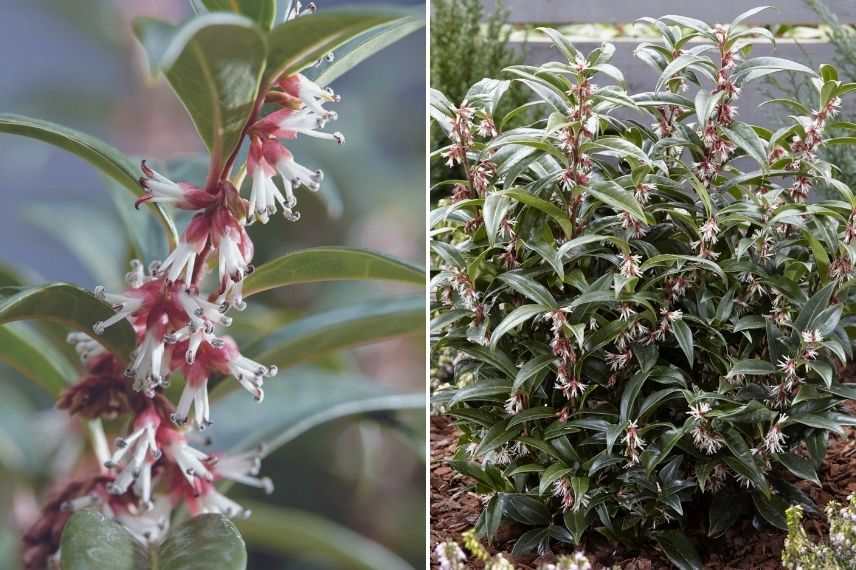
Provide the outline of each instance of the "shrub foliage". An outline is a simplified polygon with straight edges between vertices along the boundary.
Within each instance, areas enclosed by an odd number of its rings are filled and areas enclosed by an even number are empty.
[[[515,544],[515,553],[549,550],[555,542],[579,544],[592,531],[631,546],[653,539],[680,568],[700,565],[688,534],[720,535],[742,516],[785,528],[787,504],[811,502],[793,483],[794,478],[816,481],[829,433],[854,422],[839,408],[856,390],[840,381],[841,369],[852,356],[849,334],[856,241],[856,197],[818,153],[826,145],[853,144],[853,137],[829,138],[827,130],[855,129],[834,119],[841,99],[856,86],[838,81],[834,68],[824,64],[817,72],[792,60],[750,56],[752,44],[774,40],[766,29],[741,25],[756,9],[721,27],[674,15],[648,21],[660,31],[662,39],[642,44],[636,54],[660,76],[654,92],[627,93],[609,43],[584,55],[555,30],[543,30],[554,41],[560,59],[537,67],[518,65],[506,69],[507,80],[484,79],[472,87],[463,102],[452,102],[439,92],[432,92],[432,117],[446,132],[450,143],[439,151],[450,167],[463,166],[466,179],[444,181],[453,198],[438,200],[432,212],[432,337],[439,385],[434,404],[457,419],[464,438],[452,467],[474,479],[486,505],[477,525],[481,535],[491,537],[505,518],[529,526]],[[739,120],[739,93],[764,76],[786,71],[799,73],[816,91],[812,109],[797,105],[788,126],[774,131]],[[539,112],[528,126],[502,131],[507,118],[493,116],[498,102],[512,81],[531,89]]]

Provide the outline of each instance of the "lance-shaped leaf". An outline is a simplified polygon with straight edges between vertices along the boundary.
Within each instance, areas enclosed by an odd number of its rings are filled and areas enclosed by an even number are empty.
[[[143,196],[143,190],[138,181],[140,171],[127,156],[106,143],[88,134],[47,121],[11,114],[0,114],[0,132],[24,136],[45,142],[67,151],[85,160],[116,181],[136,197]],[[158,204],[151,203],[150,206],[164,228],[171,243],[175,244],[178,240],[177,232],[172,221]]]
[[[297,73],[316,62],[332,51],[363,34],[402,18],[402,12],[369,10],[363,9],[340,9],[325,11],[309,17],[299,18],[281,24],[273,29],[268,38],[268,63],[265,75],[265,85],[281,75]]]
[[[123,320],[106,329],[102,335],[98,336],[92,334],[92,324],[104,320],[115,314],[109,304],[103,302],[87,291],[70,284],[57,283],[24,289],[12,296],[0,301],[0,324],[24,320],[45,320],[61,323],[74,330],[90,333],[92,337],[119,357],[126,359],[135,347],[136,341],[134,330],[127,320]]]
[[[195,12],[200,13],[221,11],[237,13],[247,17],[257,23],[262,29],[269,30],[273,27],[277,13],[277,0],[190,0]]]
[[[265,401],[261,405],[241,391],[229,394],[215,403],[213,413],[217,420],[210,430],[212,439],[222,449],[249,449],[261,443],[266,443],[266,453],[270,453],[317,425],[343,417],[390,410],[424,409],[425,397],[423,393],[394,392],[371,380],[354,375],[336,375],[313,367],[303,366],[282,373],[265,384]],[[219,387],[211,394],[213,398],[225,392]],[[225,379],[224,383],[238,385],[233,379]]]
[[[245,297],[278,287],[295,284],[328,281],[357,280],[376,280],[397,281],[423,286],[425,282],[425,274],[420,268],[388,256],[370,251],[357,249],[330,247],[318,247],[294,252],[262,265],[246,279],[243,290]]]
[[[412,570],[412,566],[395,554],[377,543],[331,521],[311,513],[249,501],[242,501],[243,505],[252,510],[253,515],[249,518],[238,522],[238,527],[249,544],[269,552],[279,553],[290,558],[320,560],[328,562],[331,567],[359,570]]]
[[[638,202],[630,191],[626,190],[613,181],[604,181],[594,183],[588,188],[588,192],[591,196],[616,210],[626,212],[636,219],[644,223],[650,223],[650,219],[646,214],[641,204]]]
[[[0,326],[0,361],[10,366],[26,377],[45,389],[53,396],[58,395],[76,376],[76,370],[64,357],[52,348],[48,340],[43,337],[34,330],[27,327],[22,323],[12,323]]]
[[[424,331],[425,325],[424,299],[420,297],[406,297],[383,303],[377,301],[367,302],[335,309],[296,320],[246,348],[243,353],[256,360],[283,368],[302,362],[315,359],[325,353],[350,348],[403,334]],[[238,387],[235,381],[222,382],[213,395],[218,397]]]
[[[235,14],[211,13],[192,19],[179,28],[154,19],[142,18],[135,21],[135,33],[145,49],[152,71],[163,73],[188,112],[200,136],[211,153],[211,173],[218,176],[226,159],[240,143],[242,132],[253,111],[265,65],[266,47],[265,40],[259,28],[249,19]]]
[[[378,27],[373,31],[360,36],[340,49],[346,53],[337,53],[335,61],[326,67],[316,78],[316,82],[320,85],[325,86],[371,56],[414,32],[425,25],[424,14],[414,14],[395,19],[384,25]]]
[[[120,524],[97,512],[84,510],[76,513],[70,518],[63,531],[60,551],[63,570],[199,570],[215,568],[219,570],[246,570],[247,559],[244,541],[234,525],[228,518],[218,514],[205,514],[192,518],[172,530],[160,546],[154,545],[148,547],[137,540]]]

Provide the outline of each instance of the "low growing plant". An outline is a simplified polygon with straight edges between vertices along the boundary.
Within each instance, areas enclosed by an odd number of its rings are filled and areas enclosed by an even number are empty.
[[[250,325],[264,313],[242,318],[249,296],[289,284],[374,278],[423,285],[422,270],[377,253],[343,248],[319,248],[296,252],[254,267],[251,223],[267,224],[279,213],[293,223],[299,219],[296,195],[304,189],[318,191],[324,174],[297,162],[289,147],[301,135],[343,143],[344,136],[324,128],[338,116],[330,107],[340,99],[327,84],[366,58],[423,25],[422,15],[382,10],[335,10],[318,14],[296,2],[286,4],[284,22],[277,24],[277,1],[191,2],[198,14],[180,27],[152,19],[138,19],[134,28],[154,71],[163,74],[187,110],[209,152],[206,176],[189,180],[169,176],[167,172],[192,171],[191,165],[174,162],[165,170],[143,161],[139,169],[123,154],[91,136],[43,121],[12,115],[0,115],[0,132],[22,135],[52,143],[92,163],[136,198],[135,206],[148,206],[162,225],[169,252],[164,257],[144,239],[131,239],[134,258],[123,291],[96,288],[93,294],[67,283],[2,288],[0,322],[33,321],[27,329],[0,327],[0,360],[11,364],[58,398],[57,407],[87,422],[92,442],[71,478],[54,482],[55,491],[24,538],[23,557],[26,568],[60,567],[65,570],[115,568],[246,568],[245,543],[230,518],[249,518],[250,510],[226,496],[230,483],[240,483],[272,492],[273,480],[259,475],[261,458],[314,425],[346,414],[423,407],[421,395],[388,394],[356,382],[330,383],[321,403],[304,391],[302,402],[286,398],[281,385],[274,386],[274,413],[242,418],[229,449],[204,450],[206,429],[216,421],[214,412],[238,416],[242,399],[223,397],[240,387],[261,403],[264,383],[281,369],[333,350],[422,328],[424,306],[420,296],[374,304],[371,309],[354,305],[296,320],[241,349],[225,331],[234,321]],[[64,329],[81,360],[77,376],[53,341]],[[128,236],[146,236],[147,218],[142,211],[127,218]],[[384,567],[407,566],[400,558],[379,549]],[[279,522],[276,508],[263,507],[267,521]],[[334,62],[331,52],[348,44],[345,58]],[[335,529],[307,519],[314,531]],[[173,221],[174,214],[185,227],[179,236]]]
[[[778,57],[750,57],[752,44],[774,40],[767,29],[741,26],[758,8],[716,27],[680,15],[647,20],[663,37],[640,45],[636,54],[660,76],[654,92],[627,93],[609,43],[584,55],[556,31],[546,29],[562,58],[539,67],[513,66],[506,71],[540,98],[541,113],[530,126],[502,132],[491,112],[509,83],[487,79],[475,84],[464,101],[455,104],[434,91],[431,114],[451,141],[440,152],[450,166],[463,165],[467,178],[445,182],[455,190],[432,211],[432,332],[437,367],[434,405],[455,418],[463,436],[452,467],[473,479],[486,504],[476,526],[481,536],[492,537],[506,518],[527,526],[513,552],[547,551],[557,543],[582,544],[594,531],[614,542],[637,548],[653,540],[682,569],[701,565],[690,534],[720,535],[744,516],[784,529],[787,505],[811,502],[792,482],[794,478],[817,482],[829,434],[855,422],[839,409],[856,391],[841,381],[840,370],[853,354],[846,326],[852,313],[853,264],[856,259],[856,197],[818,153],[829,144],[851,144],[853,139],[829,139],[826,130],[854,127],[834,121],[841,99],[856,87],[841,82],[828,64],[818,71]],[[816,91],[812,109],[775,132],[739,120],[739,96],[760,78],[783,71],[799,72]],[[835,197],[817,201],[814,194],[821,186]]]

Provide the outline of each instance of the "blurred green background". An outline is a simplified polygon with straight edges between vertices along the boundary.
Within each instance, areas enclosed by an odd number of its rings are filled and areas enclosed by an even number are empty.
[[[179,22],[191,15],[187,0],[79,0],[0,0],[0,112],[20,113],[61,123],[96,135],[129,155],[164,161],[200,153],[202,146],[186,114],[166,84],[147,78],[143,54],[131,35],[130,22],[139,14]],[[300,163],[325,169],[325,187],[336,190],[342,199],[324,202],[304,191],[299,195],[302,220],[294,225],[280,220],[250,229],[257,246],[256,264],[304,247],[335,244],[374,249],[424,266],[425,110],[425,34],[424,28],[352,70],[332,85],[342,96],[335,128],[345,133],[348,142],[341,147],[304,138],[289,146]],[[424,414],[407,413],[340,420],[316,428],[276,452],[262,468],[277,484],[276,494],[263,500],[316,513],[374,540],[419,568],[425,565],[425,519]],[[32,281],[67,281],[89,288],[100,282],[113,286],[125,270],[114,200],[128,196],[109,192],[105,179],[86,163],[47,144],[0,134],[0,262],[28,275]],[[33,522],[50,481],[71,470],[83,441],[83,427],[53,409],[53,401],[8,368],[0,368],[0,506],[5,514],[0,539],[0,568],[17,569],[19,535]],[[354,369],[372,381],[402,390],[424,390],[424,337],[412,335],[357,349],[338,358],[334,365]],[[343,301],[354,302],[402,292],[398,286],[355,282],[286,288],[261,300],[285,314],[321,311]],[[272,554],[251,545],[250,568],[304,569],[347,568],[341,563],[299,560]],[[262,501],[262,497],[236,487],[232,497]],[[319,9],[324,10],[346,2],[320,0]],[[421,2],[387,0],[384,4],[422,6]]]

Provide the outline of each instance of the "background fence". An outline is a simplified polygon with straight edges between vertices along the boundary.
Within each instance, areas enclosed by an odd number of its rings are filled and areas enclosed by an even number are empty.
[[[641,17],[659,17],[670,13],[696,18],[711,23],[728,23],[737,15],[751,8],[768,3],[773,7],[748,19],[746,23],[758,25],[773,25],[788,24],[817,25],[822,23],[821,17],[803,0],[684,0],[504,0],[503,4],[510,11],[510,23],[531,26],[558,26],[570,24],[631,24]],[[659,74],[633,55],[636,45],[650,38],[621,37],[607,40],[615,45],[616,51],[612,63],[624,72],[628,92],[633,93],[653,90]],[[773,55],[795,60],[815,68],[821,63],[831,63],[834,57],[834,46],[823,40],[803,40],[779,39],[776,46],[758,45],[753,49],[752,56]],[[767,98],[764,91],[775,91],[772,87],[758,82],[741,96],[739,112],[742,120],[758,123],[769,122],[771,113],[781,112],[781,108],[759,108],[760,103]],[[537,65],[559,58],[557,50],[544,37],[529,38],[525,46],[526,64]],[[825,5],[844,23],[856,23],[856,0],[825,0]],[[585,37],[572,38],[573,44],[585,54],[602,44],[602,40]],[[482,0],[487,13],[493,13],[497,4],[497,0]]]

